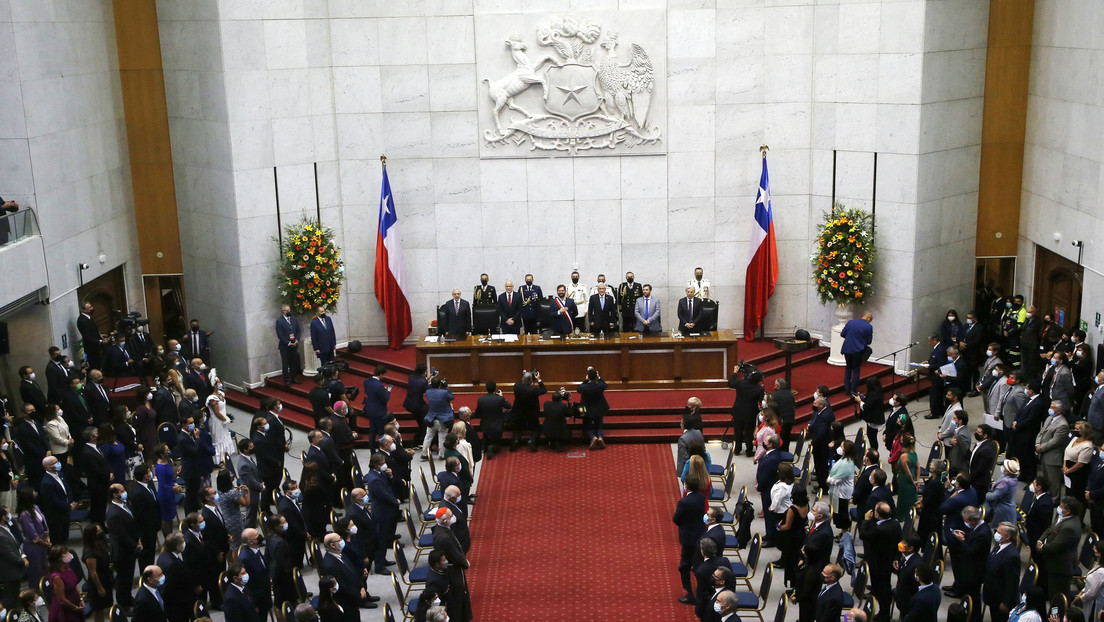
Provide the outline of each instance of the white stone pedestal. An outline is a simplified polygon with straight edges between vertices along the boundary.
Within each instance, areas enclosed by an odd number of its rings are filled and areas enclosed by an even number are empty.
[[[851,318],[851,313],[848,307],[843,304],[839,304],[834,313],[837,321],[831,330],[831,338],[830,355],[827,361],[828,364],[836,366],[844,366],[846,363],[845,359],[841,352],[843,341],[841,334],[842,329]]]
[[[320,365],[320,361],[315,353],[309,334],[300,340],[303,347],[301,351],[303,370],[303,375],[307,377],[311,377],[315,376]]]

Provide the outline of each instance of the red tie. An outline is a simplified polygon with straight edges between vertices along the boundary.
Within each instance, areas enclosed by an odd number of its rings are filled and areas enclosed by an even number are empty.
[[[512,293],[508,293],[508,306],[512,306]]]

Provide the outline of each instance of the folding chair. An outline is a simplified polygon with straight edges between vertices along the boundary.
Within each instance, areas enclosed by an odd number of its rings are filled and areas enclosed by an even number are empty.
[[[807,438],[807,429],[802,429],[801,433],[797,437],[797,439],[793,453],[795,457],[800,457],[803,451]]]
[[[384,605],[384,618],[385,622],[396,622],[391,605],[385,602]]]
[[[421,555],[426,554],[433,549],[433,537],[432,533],[417,535],[416,534],[412,517],[408,511],[404,511],[405,516],[405,520],[411,540],[416,550],[413,563],[416,566]]]
[[[758,618],[760,622],[764,622],[763,614],[768,600],[773,576],[773,566],[768,565],[764,574],[760,588],[758,593],[739,591],[735,592],[737,599],[737,604],[734,611],[738,617],[742,617],[741,614],[746,613],[754,614]]]
[[[109,622],[127,622],[127,619],[119,605],[112,605],[109,611],[108,618]],[[11,620],[15,620],[15,618],[7,618]],[[9,615],[15,615],[14,613]]]
[[[739,562],[730,562],[733,573],[736,579],[744,583],[747,587],[749,592],[753,589],[751,581],[756,575],[758,561],[761,555],[762,546],[761,535],[757,533],[753,535],[749,546],[746,564]]]
[[[1068,599],[1066,595],[1058,592],[1050,601],[1050,608],[1052,611],[1057,608],[1057,620],[1064,620],[1068,605]]]
[[[393,542],[392,546],[396,562],[397,562],[398,576],[402,583],[406,586],[404,590],[405,595],[409,598],[411,592],[416,586],[423,590],[430,570],[428,565],[411,568],[403,550],[397,542]]]
[[[1038,573],[1036,566],[1033,563],[1028,566],[1021,579],[1019,589],[1019,594],[1024,594],[1030,588],[1036,584]]]
[[[734,479],[734,466],[730,466],[726,474],[724,486],[721,491],[717,491],[711,490],[708,499],[711,502],[718,502],[727,509],[727,504],[730,498]]]
[[[945,565],[944,561],[940,559],[935,561],[932,566],[934,576],[933,581],[936,586],[941,586],[941,582],[945,571]]]
[[[912,533],[916,533],[918,517],[917,512],[915,508],[910,508],[908,514],[908,519],[904,522],[902,535],[906,535]]]
[[[932,532],[929,536],[921,552],[924,563],[931,565],[934,561],[943,559],[943,553],[938,532]]]
[[[784,593],[780,598],[776,611],[774,622],[784,622],[786,618],[786,614],[788,605],[788,601]]]
[[[942,442],[936,441],[932,446],[929,452],[927,460],[923,464],[919,465],[919,473],[922,478],[927,478],[931,475],[926,466],[936,460],[941,460],[943,456],[943,446]]]
[[[285,600],[280,606],[280,614],[282,614],[284,622],[294,622],[295,619],[294,614],[295,605]]]
[[[300,570],[301,569],[293,567],[292,570],[292,577],[295,584],[297,598],[299,603],[305,602],[308,600],[309,594]]]
[[[418,598],[407,601],[404,593],[399,584],[400,583],[393,572],[391,577],[399,608],[403,615],[403,620],[413,620],[418,606]]]
[[[877,611],[877,603],[876,599],[872,595],[870,597],[864,600],[862,604],[862,610],[866,613],[868,621],[872,619]]]
[[[193,606],[192,621],[200,618],[209,618],[209,613],[206,605],[204,601],[196,601]]]
[[[723,514],[720,523],[731,530],[734,535],[738,527],[734,513],[722,508]],[[737,512],[746,499],[747,493],[747,486],[742,486],[735,503],[733,507]],[[732,540],[733,544],[726,543],[726,547],[736,547],[735,540]]]
[[[851,580],[851,593],[844,593],[844,607],[849,608],[854,607],[856,602],[861,602],[864,598],[868,580],[869,572],[868,562],[864,561],[857,565],[856,570]]]
[[[412,483],[409,486],[411,500],[414,506],[415,512],[420,517],[422,525],[419,534],[423,533],[435,523],[435,509],[432,507],[428,509],[423,509],[421,499]]]
[[[965,616],[967,620],[971,619],[972,614],[974,605],[972,596],[967,595],[962,598],[960,603],[965,611]]]
[[[435,488],[439,488],[439,482],[437,476],[437,470],[434,461],[432,452],[427,449],[427,453],[430,470],[430,476],[435,485]]]
[[[418,470],[423,490],[427,498],[433,503],[440,503],[443,499],[443,493],[440,489],[431,490],[429,486],[423,469],[419,468]]]
[[[865,456],[866,447],[865,426],[861,426],[856,432],[854,442],[856,455],[861,456]]]
[[[1090,533],[1083,542],[1079,558],[1080,564],[1087,570],[1093,566],[1094,556],[1095,551],[1094,547],[1099,538],[1096,533]]]
[[[227,470],[231,475],[235,479],[237,479],[237,475],[235,466],[229,453],[223,452],[223,468]]]
[[[724,465],[716,464],[711,464],[709,467],[709,473],[712,478],[723,480],[723,477],[727,470],[733,463],[735,454],[735,446],[734,444],[730,446]]]

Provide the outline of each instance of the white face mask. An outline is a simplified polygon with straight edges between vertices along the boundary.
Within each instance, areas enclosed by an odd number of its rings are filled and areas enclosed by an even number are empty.
[[[895,407],[896,406],[896,402],[894,398],[890,398],[889,402],[888,402],[891,407]]]
[[[29,380],[33,381],[36,379],[36,375],[33,371],[29,376]]]
[[[952,315],[948,315],[947,317],[947,321],[952,322],[953,322],[956,320],[955,316]]]
[[[1000,376],[1000,371],[995,369],[995,370],[992,371],[991,376],[999,378]]]
[[[842,447],[837,447],[836,450],[837,455],[839,456],[843,456],[843,451]]]
[[[989,350],[986,350],[986,355],[987,357],[991,357],[993,356],[993,352],[991,349],[987,349]]]
[[[1034,484],[1030,484],[1028,488],[1031,493],[1035,494],[1036,492],[1036,488]]]

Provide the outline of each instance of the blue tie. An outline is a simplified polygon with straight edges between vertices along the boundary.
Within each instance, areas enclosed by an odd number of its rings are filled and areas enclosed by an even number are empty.
[[[645,319],[647,319],[649,315],[649,310],[648,312],[649,306],[649,301],[646,297],[645,302]]]
[[[164,603],[161,595],[159,591],[160,590],[153,590],[153,591],[162,609],[164,610]]]

